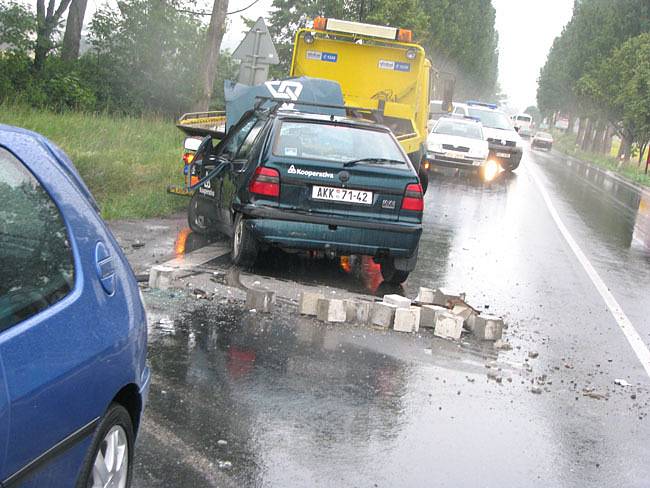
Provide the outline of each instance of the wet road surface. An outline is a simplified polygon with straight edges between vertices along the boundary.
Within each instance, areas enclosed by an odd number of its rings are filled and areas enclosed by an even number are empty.
[[[466,339],[460,344],[433,338],[427,330],[414,336],[349,325],[328,326],[298,315],[290,302],[281,302],[273,315],[263,316],[243,310],[243,293],[212,278],[211,300],[197,300],[182,292],[145,291],[151,322],[168,315],[175,325],[151,326],[150,356],[153,372],[152,391],[136,455],[136,486],[649,486],[650,433],[648,377],[603,300],[552,219],[530,172],[535,172],[568,229],[646,344],[650,339],[650,197],[556,153],[528,152],[518,173],[487,185],[461,175],[432,176],[426,199],[425,227],[418,266],[401,291],[412,298],[420,286],[447,286],[466,292],[469,303],[505,317],[509,327],[505,335],[513,350],[496,351],[491,344],[478,344]],[[300,287],[312,285],[373,294],[385,292],[373,263],[316,261],[285,255],[265,258],[251,277]],[[227,269],[227,259],[213,264],[212,270]],[[632,385],[624,388],[613,383],[619,377]]]

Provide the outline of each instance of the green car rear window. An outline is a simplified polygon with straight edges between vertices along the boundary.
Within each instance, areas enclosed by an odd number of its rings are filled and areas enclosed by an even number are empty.
[[[379,158],[407,163],[399,145],[389,133],[370,129],[340,125],[299,121],[283,121],[274,141],[273,154],[282,157],[292,157],[345,163],[353,160]]]

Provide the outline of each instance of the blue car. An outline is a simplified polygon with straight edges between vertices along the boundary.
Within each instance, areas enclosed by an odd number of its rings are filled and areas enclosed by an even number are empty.
[[[133,446],[148,392],[150,374],[146,362],[147,338],[146,316],[136,280],[116,241],[99,216],[93,198],[68,158],[53,144],[41,136],[21,129],[0,125],[0,486],[4,488],[23,487],[129,487],[133,465]]]

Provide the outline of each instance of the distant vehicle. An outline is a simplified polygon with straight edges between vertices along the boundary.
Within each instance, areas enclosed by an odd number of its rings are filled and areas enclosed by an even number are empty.
[[[515,130],[509,118],[493,104],[469,101],[466,103],[454,103],[454,114],[476,118],[481,121],[483,128],[483,134],[489,144],[490,152],[490,159],[496,160],[505,171],[514,171],[520,164],[523,153],[523,149],[522,140]]]
[[[135,438],[148,392],[150,376],[146,362],[147,328],[145,312],[137,282],[118,244],[99,216],[94,200],[69,159],[51,142],[32,132],[0,125],[0,333],[0,474],[0,486],[41,487],[128,487],[131,482]]]
[[[531,116],[527,114],[517,114],[512,116],[513,124],[515,129],[521,137],[530,137],[532,134],[532,128],[533,120]]]
[[[342,88],[345,106],[357,108],[360,115],[390,128],[420,174],[426,192],[428,174],[420,169],[426,150],[427,124],[429,117],[429,100],[432,66],[422,46],[413,42],[411,30],[321,17],[316,17],[313,22],[313,27],[298,30],[295,37],[290,76],[295,77],[305,76],[336,81]]]
[[[546,132],[537,132],[534,136],[531,142],[531,148],[534,149],[536,148],[545,149],[549,152],[552,148],[553,142],[553,138],[551,134]]]
[[[191,199],[188,217],[192,230],[201,233],[221,232],[231,237],[231,259],[236,265],[248,266],[254,263],[260,250],[273,247],[291,251],[308,251],[332,257],[355,254],[371,256],[380,266],[384,280],[389,283],[402,283],[416,266],[419,240],[422,231],[423,193],[416,170],[397,140],[388,128],[371,122],[346,117],[283,109],[281,99],[270,108],[258,107],[248,112],[214,149],[208,135],[194,155],[193,163],[201,186]],[[299,109],[300,101],[293,106]]]
[[[475,120],[455,117],[442,117],[436,122],[427,139],[427,161],[434,165],[478,170],[487,162],[489,154],[489,143],[484,139],[481,123]]]
[[[441,117],[448,114],[448,113],[443,107],[444,102],[441,100],[434,100],[429,103],[429,120],[437,120]]]

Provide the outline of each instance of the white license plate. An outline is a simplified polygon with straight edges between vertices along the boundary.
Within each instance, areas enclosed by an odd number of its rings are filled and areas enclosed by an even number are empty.
[[[465,159],[466,155],[465,153],[456,151],[447,151],[446,155],[449,157],[455,158],[458,159]]]
[[[497,152],[496,155],[498,157],[506,158],[510,158],[510,153]]]
[[[312,186],[312,199],[335,201],[367,205],[372,205],[373,201],[373,193],[368,191],[364,191],[340,188],[317,186]]]

